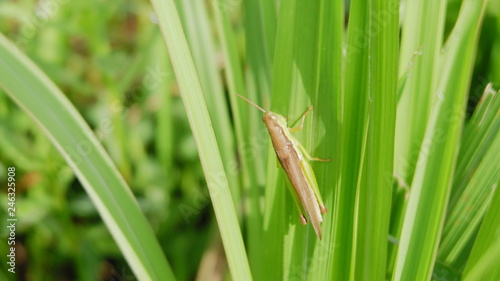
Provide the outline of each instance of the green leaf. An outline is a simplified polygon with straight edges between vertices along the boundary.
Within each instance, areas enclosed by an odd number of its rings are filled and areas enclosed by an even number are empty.
[[[457,268],[462,268],[467,259],[468,255],[463,253],[474,237],[488,207],[495,191],[492,187],[500,180],[500,165],[496,165],[500,161],[500,157],[497,152],[500,148],[500,118],[497,113],[500,109],[500,95],[488,87],[471,119],[465,128],[459,158],[458,166],[453,185],[455,187],[443,231],[438,253],[438,259]]]
[[[392,174],[393,165],[394,129],[396,109],[398,77],[397,73],[398,33],[398,1],[352,1],[348,32],[344,115],[342,183],[341,189],[343,193],[340,200],[344,206],[338,212],[344,212],[338,228],[343,229],[341,239],[349,242],[336,253],[335,264],[339,269],[334,279],[348,280],[381,280],[385,278],[386,258],[393,179]],[[353,229],[350,233],[345,229]],[[349,266],[344,263],[350,262]]]
[[[236,214],[220,154],[200,83],[199,76],[195,68],[175,4],[173,0],[164,1],[153,0],[152,3],[158,17],[160,28],[164,37],[180,89],[181,94],[196,144],[207,183],[230,269],[234,280],[252,280],[241,235]]]
[[[213,121],[213,127],[216,138],[229,185],[233,187],[237,186],[236,178],[237,172],[234,168],[236,165],[236,160],[234,144],[234,133],[230,122],[230,118],[225,96],[215,60],[216,56],[215,46],[213,39],[210,35],[210,22],[208,19],[207,10],[204,5],[197,5],[195,1],[181,0],[183,1],[176,1],[176,5],[181,13],[181,18],[193,59],[205,98],[210,116]],[[235,206],[240,206],[240,190],[237,188],[232,188],[231,193]]]
[[[322,227],[324,231],[323,241],[318,240],[310,225],[302,226],[292,196],[285,186],[291,184],[284,180],[285,176],[281,169],[276,169],[276,156],[272,149],[268,149],[268,164],[264,224],[264,246],[266,250],[263,272],[269,273],[265,277],[275,280],[283,279],[287,280],[307,277],[322,280],[329,279],[332,273],[329,259],[331,254],[329,247],[333,244],[332,235],[332,221],[335,215],[333,200],[339,169],[340,146],[341,84],[342,9],[341,2],[321,1],[314,3],[302,1],[287,1],[281,3],[280,8],[274,62],[271,107],[273,111],[288,117],[292,121],[299,117],[310,104],[314,107],[312,114],[307,117],[303,130],[295,134],[312,156],[323,158],[333,158],[329,163],[312,163],[323,199],[330,211],[325,215]]]
[[[495,194],[481,226],[471,253],[464,271],[462,280],[467,281],[477,280],[492,281],[500,279],[500,269],[498,266],[498,262],[500,259],[500,240],[499,236],[500,228],[500,222],[498,219],[500,216],[500,192],[498,192],[499,180],[493,187]]]
[[[443,38],[446,1],[421,0],[423,1],[410,1],[406,3],[405,10],[410,12],[405,14],[402,31],[399,71],[403,77],[407,77],[398,108],[396,127],[395,156],[395,162],[394,173],[407,183],[411,183],[415,170],[419,152],[422,145],[427,124],[431,111],[439,76],[439,57],[441,50]],[[403,75],[410,66],[410,73]]]
[[[462,6],[460,15],[440,58],[440,71],[436,74],[438,83],[435,101],[430,115],[411,186],[410,198],[404,221],[393,280],[429,280],[434,264],[446,207],[452,181],[453,172],[458,150],[459,138],[463,122],[467,91],[469,85],[474,52],[478,37],[478,29],[481,22],[486,1],[464,1]]]
[[[258,161],[256,155],[261,155],[264,153],[255,153],[254,149],[248,150],[254,146],[248,140],[252,139],[252,126],[262,126],[260,120],[246,118],[251,111],[253,117],[260,113],[248,104],[233,94],[236,93],[246,96],[246,90],[243,76],[242,67],[239,60],[236,42],[235,35],[231,29],[229,18],[229,7],[226,0],[213,0],[212,5],[215,16],[217,29],[221,41],[221,45],[224,57],[224,72],[227,82],[230,104],[234,122],[236,137],[238,145],[238,153],[241,160],[241,172],[243,190],[248,194],[248,199],[244,202],[246,217],[247,215],[246,228],[248,233],[247,244],[250,265],[253,270],[254,276],[260,279],[262,266],[260,266],[262,259],[260,256],[261,247],[262,221],[262,214],[260,205],[262,184],[260,184],[264,175],[257,176],[257,171],[262,165]]]
[[[93,202],[135,274],[140,280],[175,280],[171,270],[148,222],[142,213],[132,193],[89,127],[74,107],[52,81],[10,42],[0,34],[0,79],[0,83],[12,99],[32,117],[51,140],[72,168]]]

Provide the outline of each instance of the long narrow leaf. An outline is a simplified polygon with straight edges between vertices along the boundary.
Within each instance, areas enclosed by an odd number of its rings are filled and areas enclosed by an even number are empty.
[[[231,195],[212,126],[198,77],[180,21],[174,1],[170,0],[165,1],[157,0],[151,0],[157,14],[161,31],[165,40],[180,89],[182,97],[201,161],[221,235],[232,276],[234,280],[251,280],[251,276],[239,226]]]
[[[0,35],[0,83],[10,96],[21,107],[36,121],[71,166],[98,210],[100,214],[136,276],[142,280],[174,280],[173,274],[165,258],[150,226],[140,209],[130,190],[93,134],[88,126],[78,112],[59,89],[25,56],[11,43],[7,39]]]
[[[395,174],[407,183],[411,183],[415,169],[418,153],[421,147],[437,84],[436,80],[438,69],[438,61],[443,39],[444,21],[446,1],[442,0],[423,0],[421,1],[410,1],[406,3],[406,10],[411,12],[405,13],[404,22],[402,29],[402,37],[400,61],[400,74],[404,73],[410,62],[411,66],[411,74],[409,74],[398,106],[395,154]]]
[[[498,192],[499,181],[492,187],[495,191],[495,194],[481,227],[464,272],[462,280],[466,281],[479,280],[490,281],[499,280],[500,276],[500,269],[498,266],[498,261],[500,258],[500,240],[498,235],[500,228],[500,220],[497,219],[500,215],[500,192]]]
[[[246,228],[248,233],[247,244],[250,265],[253,271],[254,277],[259,280],[265,277],[261,270],[262,268],[261,263],[263,260],[260,254],[262,247],[261,235],[262,233],[262,214],[260,204],[262,186],[258,183],[263,181],[257,175],[257,166],[262,166],[258,162],[257,155],[262,155],[252,141],[251,127],[257,123],[263,130],[261,121],[245,118],[249,112],[254,112],[251,116],[255,116],[256,110],[232,93],[238,93],[246,97],[246,90],[244,82],[242,67],[240,64],[234,35],[230,25],[229,18],[230,6],[223,0],[212,0],[212,5],[214,12],[217,27],[225,60],[225,74],[227,81],[229,92],[229,98],[232,111],[239,154],[241,161],[242,180],[243,188],[248,197],[244,205],[247,218],[247,227]]]
[[[196,1],[191,1],[183,0],[175,2],[178,9],[182,12],[181,17],[190,49],[201,84],[208,110],[213,122],[213,126],[220,152],[229,185],[233,187],[231,191],[232,196],[235,206],[240,206],[240,193],[236,183],[236,172],[233,167],[236,160],[234,145],[234,135],[230,122],[229,113],[220,77],[219,77],[216,64],[214,62],[216,55],[214,43],[210,33],[210,23],[208,19],[207,10],[204,5],[198,5]]]
[[[366,38],[368,47],[368,51],[366,79],[368,83],[368,123],[365,148],[361,169],[357,198],[356,222],[355,269],[353,279],[358,280],[383,280],[385,276],[387,243],[389,229],[390,207],[392,180],[391,174],[393,169],[394,137],[398,78],[397,73],[398,55],[398,5],[399,1],[376,0],[368,2],[368,22]]]
[[[495,191],[492,186],[500,180],[500,165],[496,164],[500,162],[500,156],[497,152],[500,148],[500,118],[498,114],[500,107],[500,95],[488,87],[485,92],[472,118],[465,129],[460,154],[463,158],[459,159],[459,166],[468,167],[455,177],[454,186],[461,187],[454,190],[456,199],[455,203],[451,205],[443,230],[443,236],[440,243],[438,257],[440,261],[460,269],[467,260],[468,255],[462,254],[471,242],[471,238],[476,234],[478,227],[487,209]]]
[[[431,276],[436,254],[451,184],[463,120],[467,90],[470,80],[473,57],[478,35],[477,31],[481,23],[486,1],[464,1],[456,26],[450,36],[441,59],[441,71],[439,75],[439,85],[437,89],[436,98],[426,131],[423,147],[420,151],[417,167],[411,186],[410,198],[401,236],[395,271],[393,275],[393,280],[428,280]]]

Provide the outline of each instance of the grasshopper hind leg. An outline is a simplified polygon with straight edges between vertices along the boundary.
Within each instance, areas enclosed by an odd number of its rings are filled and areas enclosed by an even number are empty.
[[[305,161],[301,161],[301,165],[303,170],[305,171],[305,175],[310,183],[317,201],[319,205],[320,210],[322,214],[326,214],[327,210],[323,202],[316,179],[314,173],[310,164]],[[304,154],[308,154],[307,153],[302,145],[300,145],[299,148]],[[307,155],[306,158],[307,158],[311,157]]]

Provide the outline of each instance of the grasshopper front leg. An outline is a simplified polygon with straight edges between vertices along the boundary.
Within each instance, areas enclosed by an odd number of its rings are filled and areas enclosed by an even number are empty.
[[[289,131],[292,132],[296,132],[303,129],[305,119],[308,114],[312,111],[313,107],[311,104],[306,111],[305,111],[301,117],[301,122],[300,126],[293,128],[289,128]],[[327,162],[331,160],[332,159],[323,159],[315,157],[310,156],[306,149],[299,143],[299,147],[308,161],[316,161]]]
[[[310,112],[311,110],[312,112],[313,107],[311,104],[301,117],[301,125],[297,127],[293,128],[289,128],[290,133],[291,132],[295,132],[301,130],[302,130],[304,124],[305,118]],[[293,122],[295,123],[298,121]]]

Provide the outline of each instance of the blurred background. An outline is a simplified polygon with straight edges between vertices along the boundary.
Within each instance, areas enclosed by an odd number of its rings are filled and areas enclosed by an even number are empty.
[[[107,151],[132,190],[153,228],[178,280],[195,280],[203,255],[216,255],[222,273],[225,265],[217,228],[196,149],[164,44],[158,29],[155,16],[149,2],[140,0],[116,1],[21,0],[17,1],[0,0],[0,31],[12,41],[38,65],[63,91],[85,119]],[[17,231],[17,280],[136,280],[87,195],[65,161],[32,119],[0,90],[0,171],[7,171],[7,167],[14,166],[17,172],[17,203],[19,224]],[[494,89],[500,87],[500,50],[498,9],[486,13],[479,45],[467,112],[473,111],[487,83],[492,81]],[[240,0],[233,0],[226,3],[240,48],[242,59],[244,52],[243,14]],[[456,19],[461,1],[451,0],[448,5],[448,33]],[[6,190],[0,192],[0,219],[6,219]],[[220,56],[216,51],[212,57],[221,74],[223,70]],[[0,279],[8,278],[5,263],[0,263]],[[0,243],[0,253],[7,253],[7,243]],[[0,240],[4,241],[8,233],[3,228],[0,232]],[[0,182],[5,182],[7,173],[1,172]],[[198,5],[206,5],[210,16],[209,4],[199,0]]]
[[[2,1],[0,3],[0,30],[34,61],[62,90],[86,120],[110,155],[135,195],[154,229],[166,255],[180,280],[194,279],[201,258],[216,230],[209,199],[196,150],[170,66],[163,40],[160,35],[151,6],[147,1],[11,1]],[[65,161],[32,119],[0,90],[0,170],[5,172],[10,165],[17,169],[17,213],[19,221],[17,231],[17,276],[22,280],[136,280],[89,198]],[[7,253],[7,243],[0,243],[0,253]],[[0,202],[6,202],[6,190],[2,190]],[[1,207],[0,212],[2,219],[6,217],[6,208]],[[2,229],[0,233],[3,242],[8,233]],[[2,172],[0,182],[5,182],[7,174]],[[6,272],[5,262],[1,264],[2,274]],[[193,207],[194,200],[200,203]],[[182,212],[183,203],[187,209]]]

